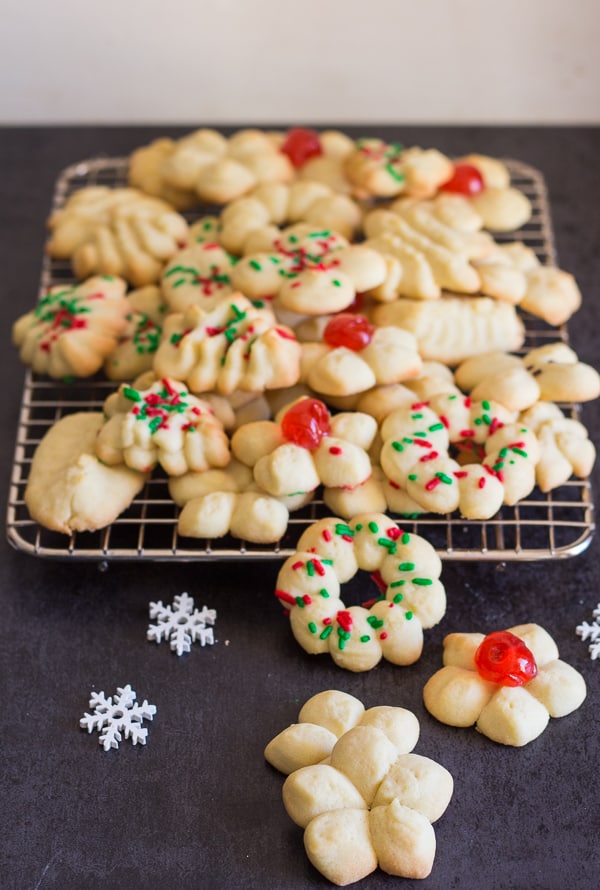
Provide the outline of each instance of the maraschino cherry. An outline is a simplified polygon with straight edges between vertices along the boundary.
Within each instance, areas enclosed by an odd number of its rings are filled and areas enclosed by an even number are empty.
[[[457,164],[454,168],[453,174],[449,180],[440,187],[440,190],[470,196],[478,194],[484,189],[485,185],[483,177],[479,170],[475,166],[468,164]]]
[[[332,318],[325,327],[323,338],[326,343],[333,347],[345,347],[353,351],[360,351],[370,343],[374,332],[374,327],[363,315],[348,313],[340,313]]]
[[[537,666],[532,652],[520,638],[508,631],[495,631],[486,636],[476,651],[475,656],[475,662],[479,675],[484,679],[505,686],[521,686],[533,679],[537,674]]]
[[[314,130],[306,128],[297,127],[289,129],[280,150],[289,157],[294,167],[300,168],[311,158],[322,155],[322,148],[318,133]]]
[[[314,398],[304,398],[295,403],[284,415],[281,422],[281,430],[286,441],[308,449],[313,450],[317,448],[322,438],[330,434],[329,413],[324,403]]]

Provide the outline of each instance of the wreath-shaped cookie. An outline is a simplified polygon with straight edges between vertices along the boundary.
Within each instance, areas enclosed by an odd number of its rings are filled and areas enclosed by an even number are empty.
[[[186,208],[201,202],[224,204],[246,193],[260,182],[289,181],[294,177],[294,168],[286,154],[279,150],[279,137],[253,129],[241,130],[227,137],[214,130],[204,128],[192,132],[178,140],[160,139],[131,153],[129,168],[129,182],[146,192],[163,197],[178,207]]]
[[[423,628],[430,628],[439,622],[445,613],[446,603],[445,590],[440,580],[441,562],[433,547],[423,537],[405,532],[385,514],[370,513],[356,516],[347,523],[336,516],[320,520],[309,527],[299,539],[297,552],[285,561],[278,575],[275,594],[288,610],[293,636],[309,654],[329,653],[338,666],[357,672],[370,670],[383,658],[399,666],[413,663],[420,657],[423,643]],[[341,585],[352,578],[360,569],[376,574],[382,593],[370,606],[347,606],[341,599]]]
[[[493,398],[512,410],[523,411],[531,407],[539,400],[551,402],[583,402],[595,399],[600,395],[600,376],[594,368],[580,361],[576,353],[565,342],[559,341],[530,350],[524,357],[500,352],[487,353],[469,359],[459,365],[455,372],[455,383],[475,400]]]

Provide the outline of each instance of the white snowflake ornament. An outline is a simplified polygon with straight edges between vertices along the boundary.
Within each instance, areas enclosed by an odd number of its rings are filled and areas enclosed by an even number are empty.
[[[590,657],[594,660],[600,658],[600,603],[598,603],[592,614],[595,620],[591,623],[585,621],[576,627],[576,633],[581,637],[583,641],[589,640],[590,642],[588,649],[590,653]]]
[[[117,748],[123,737],[130,740],[134,746],[138,743],[146,744],[148,729],[140,727],[143,719],[152,720],[156,712],[156,706],[149,704],[145,699],[141,705],[136,702],[136,694],[129,684],[124,687],[118,687],[116,695],[106,698],[104,692],[92,692],[89,701],[89,707],[94,709],[90,715],[87,711],[80,720],[80,727],[91,733],[94,729],[100,732],[99,742],[107,752],[111,748]]]
[[[194,607],[194,599],[185,592],[174,596],[173,604],[165,606],[161,601],[150,603],[149,612],[151,619],[158,619],[157,623],[148,625],[147,639],[159,643],[165,640],[170,640],[170,648],[179,656],[186,652],[190,652],[192,642],[199,642],[202,647],[208,644],[214,644],[213,626],[216,620],[216,611],[203,606],[201,611]]]

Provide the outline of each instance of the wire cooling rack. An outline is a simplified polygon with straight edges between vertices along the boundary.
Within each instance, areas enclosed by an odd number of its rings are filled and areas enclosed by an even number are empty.
[[[97,532],[75,533],[71,537],[44,529],[31,520],[23,499],[34,452],[44,433],[63,415],[83,410],[101,410],[104,399],[115,389],[115,384],[102,378],[64,383],[37,376],[27,370],[24,383],[7,512],[7,537],[14,548],[39,557],[97,561],[132,560],[190,561],[239,559],[254,560],[282,558],[293,553],[300,535],[309,524],[330,512],[319,498],[291,515],[287,533],[275,546],[256,545],[228,537],[216,540],[199,540],[181,537],[176,530],[179,510],[169,495],[167,477],[156,472],[128,510],[111,525]],[[470,521],[454,516],[424,515],[415,520],[396,517],[404,529],[427,537],[443,559],[504,561],[561,558],[577,555],[589,545],[594,529],[594,508],[589,480],[571,480],[546,495],[536,489],[515,507],[504,507],[488,521]],[[547,193],[542,175],[533,168],[514,160],[506,160],[514,184],[530,198],[533,210],[532,218],[519,232],[504,240],[519,239],[533,249],[543,265],[557,263]],[[123,186],[127,180],[127,158],[97,158],[75,164],[63,171],[56,184],[52,210],[58,210],[76,190],[92,185]],[[529,315],[523,314],[527,336],[522,352],[558,339],[568,341],[567,327],[553,328]],[[44,258],[40,287],[40,297],[51,286],[74,281],[69,263]],[[561,405],[571,417],[578,417],[578,408],[574,405]]]

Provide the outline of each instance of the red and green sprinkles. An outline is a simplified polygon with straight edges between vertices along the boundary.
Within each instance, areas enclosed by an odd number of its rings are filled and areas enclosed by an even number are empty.
[[[93,300],[105,299],[105,294],[101,292],[84,295],[79,293],[78,288],[74,286],[50,293],[40,300],[33,313],[35,320],[35,324],[43,328],[40,337],[39,348],[44,351],[49,352],[52,346],[60,336],[68,332],[84,329],[88,327],[89,321],[85,316],[92,312],[93,308],[88,303]]]
[[[160,389],[143,393],[130,386],[124,386],[122,390],[123,397],[134,403],[130,413],[139,421],[146,422],[152,435],[161,430],[169,429],[174,418],[190,414],[197,419],[202,413],[199,407],[188,402],[186,398],[189,394],[187,390],[179,391],[173,388],[168,379],[162,379]],[[194,432],[196,428],[193,423],[189,422],[182,426],[183,431]]]

